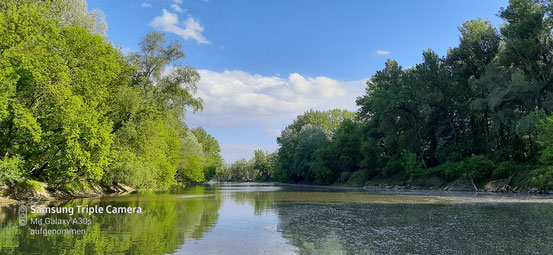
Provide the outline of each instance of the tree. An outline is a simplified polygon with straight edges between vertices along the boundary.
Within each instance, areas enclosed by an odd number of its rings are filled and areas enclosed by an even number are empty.
[[[94,35],[99,35],[106,38],[107,26],[104,13],[100,10],[96,8],[89,12],[87,6],[86,0],[51,0],[47,1],[43,0],[11,0],[0,3],[0,10],[5,10],[11,3],[18,7],[25,6],[40,6],[46,8],[44,12],[45,16],[49,19],[58,19],[63,27],[70,26],[77,26],[82,28]]]
[[[212,179],[215,175],[218,169],[223,166],[223,162],[222,158],[220,154],[221,150],[220,146],[217,140],[212,136],[207,133],[203,128],[199,127],[200,128],[192,129],[191,131],[197,139],[200,144],[201,144],[203,152],[205,156],[204,173],[206,181]]]
[[[205,179],[203,170],[206,160],[202,147],[192,132],[188,130],[184,122],[184,114],[188,106],[198,111],[203,105],[201,99],[194,97],[199,75],[193,67],[182,67],[177,64],[184,56],[179,43],[165,44],[164,34],[156,33],[146,34],[141,44],[141,52],[129,54],[128,60],[133,71],[130,75],[128,87],[123,88],[115,93],[110,113],[114,123],[113,132],[116,136],[113,169],[114,173],[126,173],[112,175],[119,177],[115,181],[135,180],[132,184],[147,187],[167,187],[174,183],[175,173],[179,182],[203,182]],[[139,165],[145,165],[144,169],[138,170],[126,169]],[[134,156],[122,158],[118,155],[134,154]],[[165,69],[167,65],[174,65],[170,71]],[[127,162],[129,159],[136,163]]]
[[[205,180],[204,173],[206,167],[217,167],[221,164],[220,149],[216,139],[197,129],[206,150],[184,123],[185,112],[191,107],[195,112],[203,107],[203,101],[195,96],[199,75],[194,68],[181,66],[179,61],[185,56],[179,43],[165,43],[164,34],[156,33],[147,34],[141,44],[141,51],[125,57],[105,37],[105,25],[99,12],[87,12],[85,0],[54,0],[50,1],[28,0],[12,0],[0,2],[0,169],[0,182],[13,185],[28,178],[48,182],[51,188],[70,187],[85,187],[89,184],[108,184],[120,183],[142,188],[168,188],[178,180],[185,182],[201,182]]]
[[[104,170],[109,164],[109,155],[113,137],[111,133],[111,121],[106,117],[107,107],[111,90],[124,70],[125,63],[120,53],[101,37],[92,35],[80,27],[70,26],[62,26],[57,20],[45,18],[47,10],[45,4],[25,4],[18,6],[11,2],[2,7],[0,38],[0,62],[4,66],[2,76],[8,86],[1,89],[3,96],[1,100],[0,145],[0,153],[5,156],[20,156],[24,161],[25,175],[47,181],[55,186],[74,181],[98,181],[103,178]]]
[[[191,131],[187,131],[185,136],[181,142],[182,146],[181,146],[179,154],[179,163],[177,169],[177,180],[181,182],[202,182],[206,180],[204,174],[204,168],[206,159],[203,151],[202,146]]]
[[[310,110],[297,117],[297,119],[285,129],[277,139],[280,148],[276,157],[275,170],[277,175],[283,175],[279,178],[289,179],[297,181],[312,179],[312,177],[308,177],[308,169],[314,165],[314,159],[312,153],[320,147],[312,147],[315,146],[324,146],[340,125],[344,120],[355,118],[355,113],[343,110],[337,109],[323,112]],[[322,139],[321,134],[324,134],[325,139]],[[302,136],[299,135],[305,130]]]

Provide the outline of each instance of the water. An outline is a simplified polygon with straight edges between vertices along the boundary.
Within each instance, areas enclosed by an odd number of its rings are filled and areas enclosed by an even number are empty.
[[[86,218],[91,224],[51,225],[29,224],[19,227],[17,206],[0,208],[0,254],[553,254],[553,205],[551,197],[535,196],[429,192],[385,192],[267,185],[269,184],[245,184],[197,186],[162,192],[143,192],[119,196],[56,202],[47,206],[94,206],[141,207],[144,211],[139,214],[95,214],[91,215],[43,214],[28,214],[27,220],[53,218],[68,220]],[[83,229],[87,234],[30,234],[39,228],[48,229]]]

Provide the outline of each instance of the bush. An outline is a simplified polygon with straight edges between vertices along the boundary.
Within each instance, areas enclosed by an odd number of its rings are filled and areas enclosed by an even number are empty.
[[[23,168],[22,170],[23,161],[20,157],[16,156],[12,157],[5,157],[0,160],[0,184],[4,184],[10,186],[12,186],[23,180]]]
[[[43,191],[43,184],[40,182],[33,180],[28,179],[24,181],[21,181],[15,185],[17,187],[25,189],[23,190],[39,192]]]
[[[333,179],[334,179],[332,171],[326,167],[322,166],[318,166],[320,167],[316,167],[313,169],[314,181],[316,184],[325,185],[332,183]]]
[[[390,177],[395,175],[399,173],[403,170],[403,162],[400,160],[396,160],[392,159],[388,161],[382,170],[381,174],[383,178],[384,177]]]
[[[473,156],[464,160],[463,160],[465,172],[469,175],[468,176],[476,181],[482,181],[487,179],[491,179],[495,167],[494,163],[485,156],[481,155]]]
[[[436,172],[440,173],[446,181],[451,181],[460,178],[464,176],[474,179],[476,181],[482,181],[492,179],[492,176],[504,176],[507,174],[513,174],[512,165],[508,164],[502,164],[498,170],[493,162],[483,155],[478,156],[474,156],[467,158],[462,161],[458,162],[446,162],[436,167],[437,168]]]
[[[403,151],[401,155],[403,171],[409,175],[413,176],[420,175],[422,172],[423,162],[417,160],[417,155],[414,153],[406,151]]]
[[[532,176],[530,180],[530,186],[541,190],[552,190],[553,188],[553,167],[549,166],[545,167],[534,170],[531,173]]]
[[[508,178],[517,171],[520,167],[515,164],[515,163],[508,161],[506,162],[502,162],[496,166],[496,167],[493,171],[492,175],[493,179],[504,179]]]
[[[437,167],[437,172],[442,176],[448,181],[450,181],[454,180],[463,176],[464,172],[464,166],[463,162],[445,162]]]
[[[451,162],[457,162],[462,161],[464,157],[465,158],[470,155],[471,149],[470,147],[464,144],[461,144],[457,145],[451,145],[444,148],[437,153],[437,157],[438,161],[442,163]]]
[[[348,180],[349,180],[351,176],[351,172],[346,172],[348,171],[341,173],[338,181],[343,184],[344,183],[348,182]]]
[[[368,180],[368,173],[362,170],[360,170],[352,173],[347,183],[348,185],[355,186],[363,186]]]

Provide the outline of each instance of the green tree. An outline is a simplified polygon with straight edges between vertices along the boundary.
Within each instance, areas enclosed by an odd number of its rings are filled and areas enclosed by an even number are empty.
[[[182,145],[180,150],[179,157],[180,161],[178,166],[177,175],[177,180],[183,182],[201,182],[205,181],[204,171],[205,159],[204,151],[202,150],[202,146],[191,131],[187,131],[185,136],[181,142]]]
[[[275,169],[275,174],[279,176],[279,179],[290,181],[313,181],[313,177],[308,177],[308,169],[314,166],[314,157],[313,152],[318,149],[325,146],[328,141],[336,131],[344,120],[355,118],[356,114],[348,111],[335,109],[323,112],[310,110],[299,116],[285,129],[277,139],[280,148],[276,156]],[[304,130],[304,134],[300,136],[301,131]],[[319,135],[324,135],[324,139]]]
[[[223,162],[222,158],[220,154],[221,150],[220,146],[217,140],[212,136],[207,133],[203,128],[199,127],[191,130],[191,131],[197,139],[200,144],[201,144],[203,152],[205,156],[204,173],[206,180],[211,180],[215,175],[218,169],[223,166]]]
[[[25,175],[47,181],[57,187],[71,181],[98,181],[103,177],[104,169],[108,166],[110,149],[113,139],[111,122],[106,116],[110,92],[124,69],[125,62],[120,53],[101,37],[92,35],[80,27],[70,26],[62,26],[57,20],[45,18],[47,4],[25,4],[17,6],[13,3],[8,3],[0,16],[0,52],[2,52],[0,63],[5,67],[2,72],[8,88],[1,89],[4,95],[10,95],[7,100],[0,100],[4,104],[0,128],[0,154],[7,156],[20,156],[24,161]]]

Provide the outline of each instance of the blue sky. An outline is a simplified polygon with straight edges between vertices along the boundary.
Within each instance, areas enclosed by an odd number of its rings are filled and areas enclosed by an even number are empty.
[[[303,0],[254,1],[190,0],[88,0],[89,9],[98,8],[105,13],[108,26],[108,36],[114,45],[122,47],[124,51],[136,50],[141,37],[152,31],[167,32],[167,40],[179,40],[187,56],[183,64],[196,67],[201,75],[198,94],[206,103],[204,112],[187,114],[187,124],[192,127],[202,126],[219,140],[226,161],[252,157],[253,150],[259,148],[271,151],[277,149],[276,138],[281,130],[299,114],[311,108],[321,110],[340,108],[356,110],[355,98],[363,94],[366,80],[384,65],[387,58],[395,59],[405,68],[420,62],[422,51],[430,48],[442,55],[458,44],[458,27],[467,20],[481,18],[499,26],[502,22],[497,16],[499,9],[507,5],[507,0],[393,1],[325,1]]]

